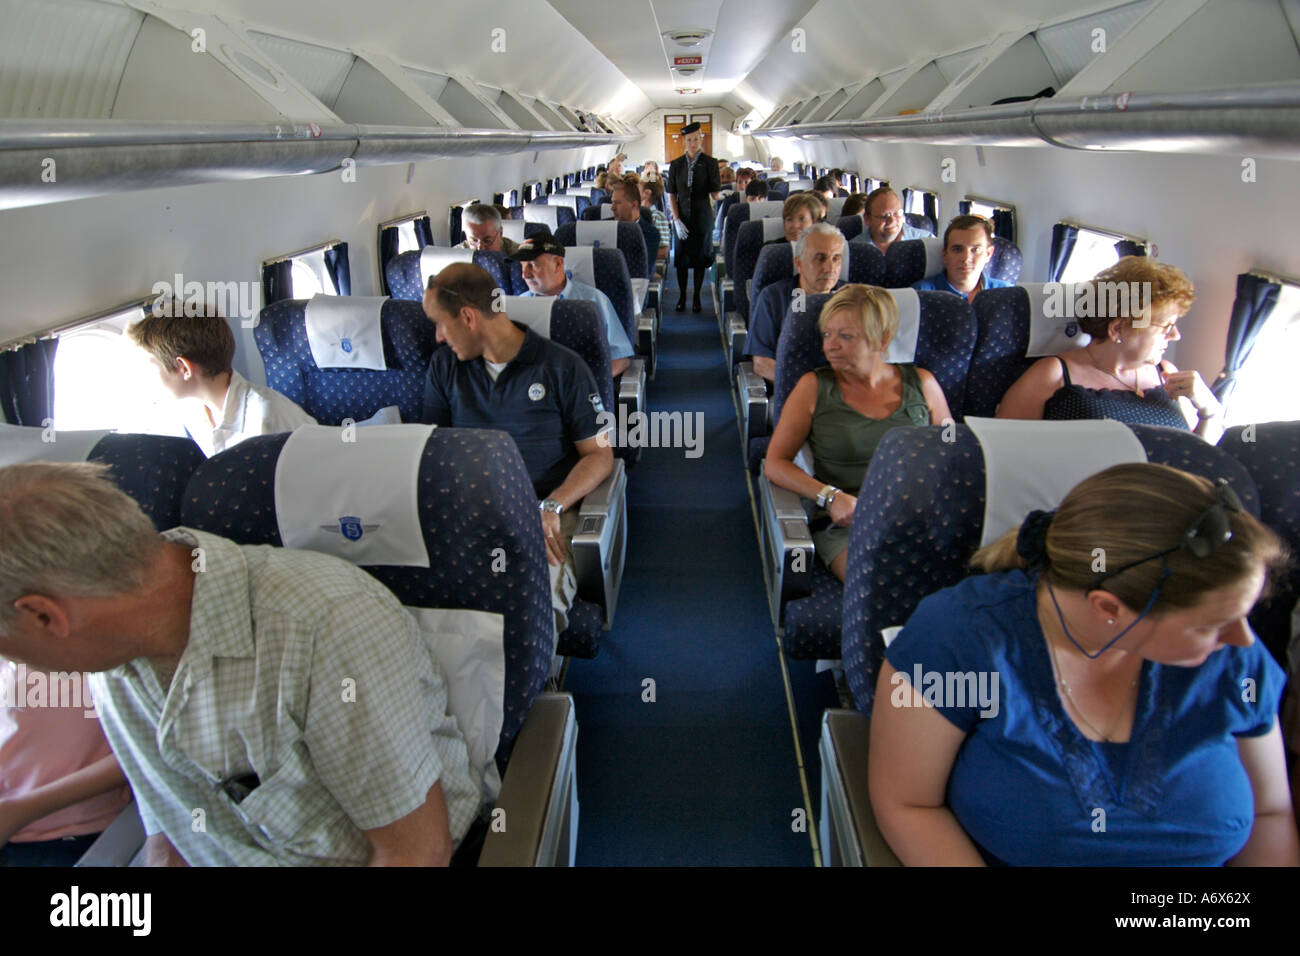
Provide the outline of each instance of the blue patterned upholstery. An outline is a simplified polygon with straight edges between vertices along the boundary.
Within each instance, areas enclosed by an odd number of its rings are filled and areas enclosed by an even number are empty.
[[[421,251],[415,250],[400,254],[390,259],[385,268],[385,275],[392,297],[397,299],[422,302],[425,289],[421,274],[420,263]],[[509,271],[503,253],[491,251],[474,251],[473,262],[488,271],[500,287],[510,293]],[[524,233],[528,235],[527,225]]]
[[[843,603],[843,586],[831,573],[820,559],[812,561],[811,588],[807,596],[786,602],[782,645],[787,657],[798,660],[830,660],[839,658],[839,640]]]
[[[971,305],[959,297],[943,292],[918,292],[920,303],[920,327],[914,364],[931,372],[943,390],[953,417],[959,421],[965,416],[964,401],[971,361],[977,338],[976,320]]]
[[[972,356],[964,403],[966,416],[993,417],[1004,394],[1036,360],[1026,357],[1030,336],[1030,297],[1024,288],[1017,286],[1008,288],[987,290],[976,296],[972,304],[978,330],[976,345]]]
[[[994,237],[994,252],[985,271],[992,277],[1014,283],[1020,280],[1023,263],[1022,253],[1014,243],[1002,237]]]
[[[914,228],[925,232],[932,236],[937,236],[937,225],[934,220],[927,216],[921,214],[907,213],[905,216],[906,222]]]
[[[780,215],[779,205],[765,207],[758,203],[738,202],[729,209],[723,227],[722,240],[725,274],[730,278],[736,273],[735,250],[739,230],[742,223],[747,222],[752,218],[761,218],[761,215]],[[751,216],[756,205],[764,212]],[[774,198],[771,202],[776,203]]]
[[[846,239],[851,241],[863,232],[865,223],[862,215],[850,215],[848,216],[840,216],[837,220],[836,224],[838,229],[845,235]]]
[[[605,409],[617,409],[611,369],[611,360],[605,324],[593,302],[556,299],[551,304],[549,339],[576,353],[586,362],[594,377]]]
[[[268,385],[295,402],[322,424],[340,425],[346,417],[360,422],[386,406],[397,405],[404,422],[419,422],[422,411],[425,377],[431,356],[437,347],[435,327],[424,313],[420,301],[401,301],[391,298],[383,303],[380,317],[387,370],[318,368],[312,354],[306,334],[305,309],[308,300],[281,300],[263,309],[254,335],[264,363]]]
[[[850,536],[843,607],[841,655],[856,706],[869,714],[883,650],[881,628],[904,624],[924,596],[957,583],[967,574],[967,562],[980,544],[985,500],[985,467],[981,446],[966,426],[956,426],[955,437],[938,427],[892,429],[880,442],[860,491]],[[1185,431],[1152,426],[1130,426],[1147,451],[1148,459],[1210,478],[1224,477],[1234,486],[1247,510],[1258,513],[1258,494],[1249,473],[1231,457]]]
[[[623,254],[629,277],[635,279],[648,278],[646,270],[648,263],[644,236],[638,223],[620,222],[616,226],[617,238],[617,250]],[[556,241],[567,247],[577,246],[575,223],[559,226],[555,234]]]
[[[735,279],[735,287],[734,292],[736,309],[747,322],[749,318],[749,299],[746,289],[747,282],[753,278],[758,257],[763,247],[765,233],[762,219],[752,219],[740,224],[737,234],[734,256],[734,271],[728,269],[728,274]],[[790,243],[782,243],[788,250]]]
[[[890,288],[902,288],[909,287],[926,276],[926,252],[924,240],[898,240],[889,245],[885,254],[886,272],[884,286]]]
[[[1229,428],[1219,441],[1218,447],[1241,463],[1251,475],[1259,492],[1261,520],[1282,537],[1296,559],[1300,559],[1300,466],[1300,421],[1267,423]],[[1273,594],[1256,607],[1249,620],[1257,633],[1282,666],[1286,667],[1284,652],[1291,633],[1291,613],[1300,595],[1300,561],[1293,560],[1289,573],[1273,582]]]
[[[98,441],[87,457],[88,461],[100,462],[108,465],[113,482],[132,498],[160,531],[181,525],[181,505],[186,484],[194,471],[206,459],[201,449],[189,438],[140,434],[107,434]]]
[[[607,216],[605,212],[608,204],[601,203],[588,206],[579,217],[580,220],[587,221],[599,221],[608,218],[612,218],[612,213]]]
[[[430,568],[373,566],[364,569],[393,591],[404,605],[483,610],[504,615],[505,677],[505,717],[496,759],[503,770],[512,744],[535,695],[541,690],[549,673],[554,623],[545,550],[534,491],[520,454],[509,435],[498,431],[436,427],[427,442],[419,470],[418,506]],[[275,511],[275,469],[287,434],[254,437],[203,462],[191,477],[184,496],[182,524],[245,544],[282,546]],[[350,453],[341,442],[339,454]]]

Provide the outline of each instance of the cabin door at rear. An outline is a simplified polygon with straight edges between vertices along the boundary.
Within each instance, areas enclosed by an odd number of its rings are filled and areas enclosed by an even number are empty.
[[[703,152],[712,156],[712,113],[707,114],[689,114],[689,120],[687,114],[666,114],[664,120],[664,153],[666,163],[670,163],[685,152],[680,129],[690,122],[699,122],[704,135]]]

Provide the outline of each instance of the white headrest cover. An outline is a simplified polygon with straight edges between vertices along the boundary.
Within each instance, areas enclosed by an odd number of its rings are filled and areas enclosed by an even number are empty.
[[[602,203],[599,206],[601,220],[613,220],[614,216],[612,203]]]
[[[919,332],[920,302],[918,293],[912,289],[889,289],[888,291],[893,298],[898,309],[899,317],[898,332],[886,348],[885,361],[892,364],[914,363]]]
[[[331,554],[359,565],[430,567],[418,512],[418,473],[423,452],[434,425],[380,425],[352,430],[327,426],[299,426],[287,440],[277,461],[275,484],[277,522],[283,546]]]
[[[319,368],[343,368],[385,370],[380,316],[382,308],[388,297],[363,297],[317,294],[308,301],[304,311],[306,336],[314,360]]]
[[[784,204],[782,201],[764,200],[758,202],[744,204],[749,211],[748,216],[750,220],[775,217],[781,219]],[[732,208],[737,208],[742,204],[738,203]]]
[[[503,301],[503,310],[510,319],[526,326],[545,338],[550,338],[550,321],[552,306],[556,299],[551,296],[504,296]]]
[[[828,222],[833,224],[840,216],[847,197],[834,197],[829,202],[829,210],[826,218]]]
[[[1066,350],[1087,345],[1092,337],[1080,328],[1076,318],[1075,302],[1080,285],[1057,283],[1021,283],[1020,287],[1026,290],[1029,297],[1029,341],[1026,353],[1027,358],[1054,355]]]
[[[430,278],[437,275],[446,266],[455,263],[473,263],[473,250],[459,247],[438,247],[430,245],[422,249],[420,259],[421,283],[422,288],[426,288]]]
[[[546,224],[554,231],[558,226],[558,207],[535,203],[529,203],[524,206],[524,214],[525,222],[534,222]]]
[[[598,246],[604,248],[617,249],[618,223],[612,220],[592,221],[586,220],[577,222],[575,233],[577,246]]]
[[[944,272],[944,265],[942,260],[943,242],[941,238],[928,236],[918,240],[925,244],[926,257],[925,276],[927,277]]]
[[[575,186],[566,188],[565,193],[569,195],[579,195],[587,197],[591,196],[593,187],[589,186]]]
[[[559,206],[566,206],[577,212],[577,199],[575,195],[553,194],[548,197],[548,205]]]
[[[590,286],[595,286],[594,263],[595,246],[579,246],[566,248],[564,267],[567,274]]]
[[[981,545],[988,544],[1021,523],[1031,509],[1052,510],[1078,482],[1116,464],[1148,461],[1145,449],[1130,428],[1115,420],[1040,421],[969,418],[964,420],[979,441],[984,452],[986,475],[986,505]]]
[[[765,217],[761,219],[764,242],[783,237],[784,235],[784,220],[778,216],[774,218],[770,217]]]
[[[522,243],[525,239],[525,230],[526,222],[523,220],[502,220],[502,236],[516,243]]]

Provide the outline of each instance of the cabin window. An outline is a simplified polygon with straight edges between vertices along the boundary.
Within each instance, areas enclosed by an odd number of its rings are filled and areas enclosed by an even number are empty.
[[[153,300],[143,300],[105,313],[60,334],[53,367],[54,385],[54,427],[63,431],[115,429],[125,432],[184,435],[175,415],[171,396],[162,388],[157,370],[144,351],[136,347],[124,331],[128,325],[144,317]]]
[[[1061,222],[1053,230],[1053,244],[1051,256],[1052,268],[1057,274],[1049,276],[1049,280],[1071,283],[1089,280],[1105,269],[1113,265],[1124,255],[1146,255],[1149,246],[1146,240],[1115,232]]]
[[[846,171],[843,176],[841,185],[851,194],[859,192],[861,183],[858,173]]]
[[[285,256],[281,256],[262,262],[263,305],[268,305],[287,299],[306,299],[318,294],[351,295],[350,271],[347,243],[335,239],[325,244]]]
[[[1289,381],[1300,358],[1300,285],[1281,281],[1278,297],[1272,310],[1267,316],[1248,356],[1238,372],[1232,390],[1226,397],[1224,423],[1228,427],[1259,422],[1300,420],[1300,396],[1292,389],[1278,387],[1278,383]]]
[[[902,192],[901,197],[903,208],[909,223],[916,228],[927,230],[932,235],[938,235],[939,211],[939,197],[937,193],[914,187],[905,187]]]
[[[384,294],[390,294],[386,277],[386,269],[389,262],[398,255],[408,252],[421,250],[425,245],[432,244],[431,223],[427,214],[420,212],[406,217],[381,224],[379,228],[379,241],[378,248],[381,288]]]
[[[871,177],[867,177],[863,183],[863,191],[868,194],[884,186],[888,186],[888,181]]]
[[[542,185],[541,181],[532,181],[524,183],[523,188],[523,202],[526,203],[532,202],[537,199],[541,192]]]
[[[989,220],[993,224],[995,236],[1007,239],[1010,243],[1016,243],[1016,218],[1014,205],[972,196],[967,196],[959,205],[959,214],[970,214],[977,215]]]

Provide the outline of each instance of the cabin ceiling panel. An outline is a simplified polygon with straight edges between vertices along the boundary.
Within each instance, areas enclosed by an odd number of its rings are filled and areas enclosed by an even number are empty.
[[[134,9],[87,0],[0,0],[0,83],[0,118],[109,118],[119,80],[145,16]]]
[[[625,116],[642,116],[652,105],[628,79],[544,0],[495,0],[491,3],[430,3],[426,0],[368,0],[364,3],[324,4],[314,0],[163,0],[161,5],[243,21],[247,28],[337,49],[380,51],[399,63],[435,73],[465,75],[488,85],[502,86],[595,112],[616,111]],[[603,7],[602,20],[614,21],[609,6]]]

